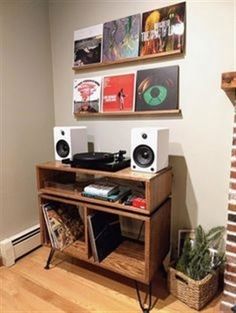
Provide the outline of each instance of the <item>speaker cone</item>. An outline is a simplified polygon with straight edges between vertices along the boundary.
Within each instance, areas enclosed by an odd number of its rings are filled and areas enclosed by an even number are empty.
[[[152,149],[149,146],[145,145],[140,145],[136,147],[133,153],[133,159],[136,164],[141,167],[145,168],[151,166],[154,160],[154,153]]]
[[[56,145],[56,150],[58,155],[62,158],[64,158],[68,156],[70,151],[70,148],[68,144],[65,140],[59,140]]]

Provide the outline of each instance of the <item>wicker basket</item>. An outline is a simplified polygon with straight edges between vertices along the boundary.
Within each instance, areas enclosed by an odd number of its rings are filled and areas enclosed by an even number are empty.
[[[199,310],[205,306],[215,295],[218,289],[219,279],[219,273],[217,270],[214,274],[210,274],[200,281],[196,281],[190,278],[181,272],[178,271],[171,267],[170,266],[168,274],[168,285],[170,293],[186,304],[190,307]]]

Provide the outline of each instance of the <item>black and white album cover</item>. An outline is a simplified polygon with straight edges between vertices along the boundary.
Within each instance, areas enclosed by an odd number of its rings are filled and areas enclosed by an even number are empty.
[[[100,25],[97,25],[86,28],[81,29],[74,32],[74,67],[78,67],[89,64],[97,63],[101,62],[101,52],[102,38],[103,24],[98,24]]]

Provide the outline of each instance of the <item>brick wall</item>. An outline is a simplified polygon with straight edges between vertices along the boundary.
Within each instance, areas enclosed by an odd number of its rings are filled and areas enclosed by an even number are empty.
[[[224,289],[220,308],[222,312],[232,312],[232,308],[236,305],[236,112],[234,118],[233,141],[231,159],[230,186],[229,187],[228,213],[227,222],[226,252],[226,264],[224,276]]]

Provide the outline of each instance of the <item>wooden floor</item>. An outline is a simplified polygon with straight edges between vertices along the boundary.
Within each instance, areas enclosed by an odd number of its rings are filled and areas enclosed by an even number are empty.
[[[76,260],[69,258],[59,254],[55,256],[50,270],[44,270],[44,266],[49,250],[47,247],[42,247],[23,258],[10,268],[0,267],[0,313],[24,312],[57,313],[55,312],[82,313],[96,312],[103,313],[116,312],[135,313],[141,312],[137,299],[133,281],[97,268],[81,263]],[[168,294],[165,284],[166,281],[163,273],[159,273],[154,281],[153,288],[153,300],[156,304],[150,313],[172,313],[192,313],[197,311],[191,309],[187,306]],[[208,313],[219,312],[218,305],[220,296],[214,300],[200,313]],[[145,291],[141,296],[145,297]],[[141,286],[144,291],[145,286]]]

